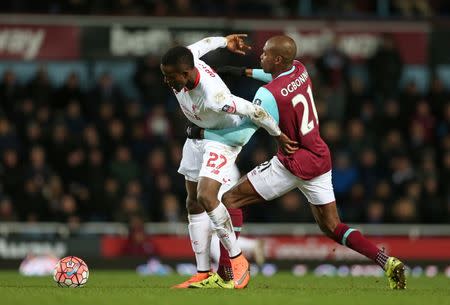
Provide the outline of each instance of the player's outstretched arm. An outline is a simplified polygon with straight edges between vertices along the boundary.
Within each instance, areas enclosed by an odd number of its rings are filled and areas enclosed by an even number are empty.
[[[255,69],[243,67],[231,66],[222,66],[224,67],[219,67],[215,70],[219,75],[223,75],[242,76],[250,77],[261,81],[267,83],[273,80],[271,73],[266,73],[261,69]]]
[[[279,129],[277,121],[262,107],[252,103],[244,99],[231,94],[232,93],[221,91],[213,93],[209,99],[211,102],[207,107],[216,112],[224,112],[249,118],[254,124],[265,129],[271,136],[278,136],[281,134],[281,130]]]
[[[244,38],[247,37],[247,34],[232,34],[225,37],[208,37],[188,46],[188,47],[196,58],[199,58],[211,51],[212,51],[218,48],[226,48],[232,52],[240,54],[245,55],[247,51],[252,48],[244,42]]]

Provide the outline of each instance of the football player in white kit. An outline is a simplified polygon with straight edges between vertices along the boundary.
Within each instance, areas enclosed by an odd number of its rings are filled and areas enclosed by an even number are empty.
[[[187,47],[178,46],[170,49],[164,54],[161,60],[161,70],[164,76],[164,80],[172,89],[186,117],[198,127],[211,129],[248,128],[248,121],[267,130],[270,135],[275,136],[281,145],[294,145],[291,141],[282,134],[276,122],[271,115],[260,106],[233,95],[213,69],[200,59],[203,55],[213,50],[226,47],[233,52],[243,54],[250,49],[243,41],[245,34],[234,34],[223,37],[209,37]],[[222,185],[230,182],[230,172],[233,168],[236,158],[242,147],[237,145],[232,146],[218,140],[197,140],[187,139],[183,148],[183,155],[178,172],[185,176],[187,196],[186,206],[188,211],[189,233],[196,260],[198,273],[186,281],[173,288],[187,288],[192,284],[208,278],[210,269],[210,245],[212,230],[216,232],[221,242],[228,251],[230,257],[234,288],[246,288],[250,278],[248,261],[243,255],[236,241],[236,235],[226,233],[234,231],[229,213],[223,204],[217,199],[219,190]],[[242,145],[244,145],[248,139],[242,139]],[[213,224],[214,228],[210,227],[210,219]]]

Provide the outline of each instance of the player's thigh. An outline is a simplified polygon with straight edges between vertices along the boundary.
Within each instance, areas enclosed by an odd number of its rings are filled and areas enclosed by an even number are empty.
[[[241,150],[241,147],[233,147],[214,141],[204,140],[202,162],[199,174],[199,177],[206,177],[214,180],[218,182],[222,185],[229,186],[233,185],[235,182],[236,169],[235,162],[238,155]]]
[[[197,199],[198,203],[202,205],[208,212],[213,210],[217,206],[218,198],[218,193],[221,186],[221,183],[215,180],[208,177],[200,176],[199,181],[197,187]]]
[[[245,175],[229,190],[224,193],[221,199],[224,204],[227,208],[240,208],[247,205],[253,204],[259,202],[264,201],[260,194],[256,191],[248,179],[247,175]]]
[[[197,140],[187,139],[183,147],[182,157],[178,171],[180,174],[184,175],[187,181],[197,182],[203,160],[203,140]]]
[[[335,199],[331,177],[331,171],[328,172],[309,180],[305,180],[299,179],[298,187],[306,197],[309,203],[313,205],[325,205],[334,201]]]
[[[295,176],[285,168],[275,155],[272,159],[261,164],[247,174],[248,180],[254,189],[264,200],[268,201],[280,197],[297,186],[298,182],[298,178]]]
[[[229,183],[223,184],[219,190],[217,198],[220,200],[225,192],[229,191],[232,187],[236,185],[240,179],[240,172],[235,163],[232,168],[230,170],[230,174],[229,179],[230,179]]]

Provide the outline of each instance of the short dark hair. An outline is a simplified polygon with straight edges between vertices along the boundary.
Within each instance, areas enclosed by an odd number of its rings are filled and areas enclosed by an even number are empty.
[[[164,65],[168,65],[177,66],[182,64],[186,65],[190,68],[194,68],[194,61],[192,52],[187,48],[183,46],[176,46],[171,48],[162,56],[161,60],[161,64]]]

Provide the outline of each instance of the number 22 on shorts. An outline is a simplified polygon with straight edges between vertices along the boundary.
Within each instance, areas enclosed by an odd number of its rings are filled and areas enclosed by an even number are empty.
[[[219,174],[221,168],[227,163],[227,159],[224,155],[215,153],[216,152],[210,152],[209,155],[210,157],[207,162],[206,166],[208,167],[212,167],[214,168],[212,171],[213,174]]]

